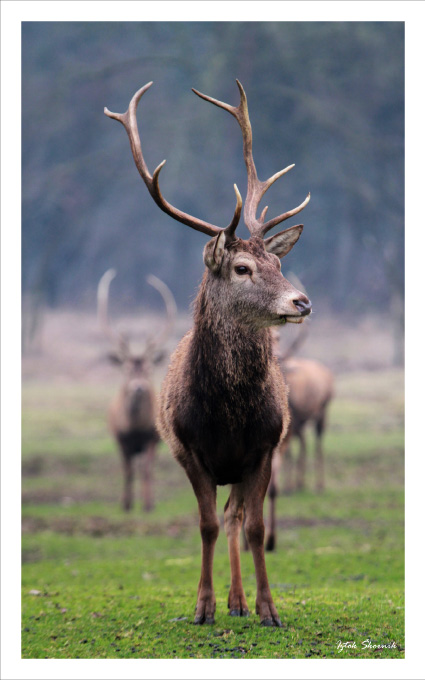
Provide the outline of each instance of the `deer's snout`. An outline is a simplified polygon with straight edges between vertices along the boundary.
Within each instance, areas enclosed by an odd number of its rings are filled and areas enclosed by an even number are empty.
[[[310,300],[303,294],[299,294],[298,299],[291,301],[296,308],[298,312],[300,312],[301,316],[306,316],[311,313],[312,307]]]
[[[129,381],[128,385],[128,389],[131,394],[138,398],[139,398],[147,391],[147,387],[146,382],[138,379],[134,379]]]

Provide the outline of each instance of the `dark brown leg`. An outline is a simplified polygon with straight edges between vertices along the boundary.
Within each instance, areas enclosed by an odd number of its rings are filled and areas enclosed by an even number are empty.
[[[315,467],[316,489],[319,492],[323,492],[325,484],[324,473],[324,460],[322,446],[322,438],[324,427],[325,415],[324,417],[324,413],[321,418],[316,422],[316,438],[315,461]]]
[[[278,485],[281,462],[281,453],[278,447],[274,452],[272,460],[272,466],[271,477],[268,489],[269,506],[268,527],[266,542],[266,551],[273,551],[276,546],[276,500],[278,493]]]
[[[271,595],[267,576],[264,551],[264,535],[263,508],[264,500],[271,474],[271,456],[263,462],[262,467],[242,483],[246,512],[246,521],[245,528],[248,541],[252,552],[255,568],[257,584],[256,612],[260,615],[261,624],[265,626],[274,626],[283,627]]]
[[[294,479],[293,481],[294,464],[290,442],[288,441],[283,448],[282,454],[283,472],[284,481],[283,486],[283,494],[291,494],[294,490]]]
[[[131,510],[133,503],[132,493],[133,473],[133,464],[132,457],[123,454],[122,458],[123,464],[124,482],[124,486],[122,504],[124,511],[128,511]]]
[[[300,447],[297,461],[296,478],[296,490],[303,490],[305,487],[306,463],[306,444],[304,435],[303,431],[300,431],[299,434]]]
[[[213,623],[216,605],[213,583],[213,564],[214,550],[219,531],[219,522],[216,510],[216,486],[201,467],[196,467],[187,472],[197,498],[200,518],[200,529],[202,541],[202,558],[201,575],[198,587],[198,594],[194,624]]]
[[[232,616],[247,616],[249,612],[242,583],[239,546],[240,533],[243,517],[243,497],[241,493],[241,486],[238,484],[232,486],[231,492],[224,511],[224,519],[225,529],[228,541],[228,547],[231,571],[231,585],[228,600],[229,614]]]
[[[148,445],[146,452],[142,454],[142,466],[141,473],[142,477],[143,501],[143,506],[145,511],[148,512],[152,510],[154,506],[152,481],[153,465],[156,449],[156,443],[153,442]]]

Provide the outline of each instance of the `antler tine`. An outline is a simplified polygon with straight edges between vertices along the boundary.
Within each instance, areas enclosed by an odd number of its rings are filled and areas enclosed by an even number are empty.
[[[210,236],[217,236],[223,229],[186,213],[172,206],[162,195],[159,186],[159,174],[166,161],[159,164],[151,177],[143,157],[136,114],[138,104],[142,96],[153,85],[151,81],[138,90],[131,100],[128,109],[124,114],[114,113],[104,108],[105,115],[122,123],[126,130],[130,141],[131,149],[136,166],[152,197],[160,209],[175,219],[198,231],[202,232]],[[237,201],[233,218],[227,228],[229,234],[233,234],[240,218],[241,208],[237,192]]]
[[[217,106],[226,110],[236,118],[241,128],[243,140],[243,152],[248,178],[247,193],[244,210],[244,220],[251,234],[262,237],[273,227],[301,211],[310,199],[310,193],[300,206],[264,223],[267,207],[263,210],[259,219],[256,218],[259,203],[266,192],[275,181],[293,168],[293,164],[276,173],[266,181],[262,182],[258,178],[252,152],[252,130],[249,118],[246,94],[240,82],[236,80],[240,94],[240,101],[239,106],[235,107],[203,94],[192,88],[194,93],[205,100]]]
[[[174,327],[176,318],[177,310],[176,302],[172,293],[168,286],[160,279],[154,275],[151,274],[147,276],[147,282],[157,290],[161,295],[165,303],[167,314],[167,322],[164,328],[157,338],[152,338],[148,343],[149,350],[160,348],[168,338]]]
[[[311,196],[310,191],[307,196],[303,202],[297,207],[270,220],[262,225],[261,234],[262,237],[271,229],[278,224],[287,219],[298,213],[309,203]]]
[[[98,283],[97,296],[97,313],[99,324],[106,335],[112,342],[116,346],[121,357],[127,357],[129,354],[129,346],[127,338],[121,333],[114,331],[110,326],[109,322],[108,309],[109,289],[111,281],[115,278],[116,274],[115,270],[111,268],[104,273]]]

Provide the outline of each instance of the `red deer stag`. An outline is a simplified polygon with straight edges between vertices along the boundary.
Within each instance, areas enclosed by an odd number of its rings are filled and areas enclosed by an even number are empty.
[[[252,135],[245,92],[237,80],[241,103],[234,107],[193,90],[200,97],[226,110],[236,118],[242,131],[244,156],[248,177],[248,185],[244,216],[250,235],[248,240],[239,239],[235,233],[242,211],[242,199],[235,184],[236,206],[230,225],[222,228],[186,214],[171,205],[161,194],[158,179],[165,160],[150,174],[143,158],[136,118],[136,105],[152,83],[148,83],[134,95],[125,114],[105,113],[123,124],[128,134],[135,163],[152,197],[162,210],[177,220],[213,238],[205,246],[203,255],[206,268],[194,306],[194,328],[184,336],[174,353],[161,391],[159,421],[160,432],[189,478],[198,502],[202,543],[202,562],[195,617],[195,624],[213,623],[216,605],[213,584],[213,554],[219,531],[219,521],[216,509],[216,485],[231,485],[230,495],[224,510],[224,523],[227,536],[231,570],[231,583],[228,602],[230,616],[246,616],[249,612],[241,580],[239,540],[243,511],[246,517],[246,534],[253,555],[257,584],[256,610],[264,626],[282,626],[269,588],[264,553],[263,503],[270,478],[273,451],[286,433],[289,422],[286,387],[277,361],[273,354],[270,327],[283,325],[287,322],[300,323],[311,311],[311,302],[282,276],[280,259],[289,252],[301,234],[302,225],[296,225],[264,240],[265,234],[279,223],[301,211],[310,199],[310,195],[296,208],[265,222],[266,207],[257,219],[258,206],[267,188],[294,166],[289,166],[263,182],[258,179],[252,153]]]
[[[294,490],[293,477],[293,463],[291,447],[294,438],[298,438],[300,447],[296,465],[296,490],[302,490],[305,485],[306,457],[306,445],[304,429],[309,422],[314,422],[316,434],[315,461],[316,490],[320,492],[324,489],[324,465],[322,439],[325,425],[327,408],[333,395],[333,375],[327,367],[314,360],[292,357],[292,355],[305,338],[305,332],[299,334],[284,356],[279,356],[278,347],[279,335],[275,336],[276,347],[275,351],[281,366],[288,389],[288,400],[291,416],[291,422],[287,437],[281,443],[273,456],[271,480],[268,491],[269,503],[268,529],[266,543],[266,550],[271,551],[276,547],[276,523],[275,508],[281,462],[283,462],[284,480],[284,492],[289,493]]]
[[[151,376],[153,365],[164,359],[162,348],[173,327],[176,313],[174,297],[164,282],[152,275],[147,278],[148,282],[159,291],[164,300],[167,311],[167,323],[160,335],[147,341],[145,349],[139,354],[133,353],[125,336],[112,330],[108,318],[108,308],[109,286],[116,273],[111,268],[101,278],[98,285],[98,318],[102,328],[115,347],[114,351],[109,354],[109,358],[113,363],[123,366],[125,378],[120,390],[110,405],[108,417],[110,430],[118,445],[121,454],[124,476],[124,487],[122,503],[124,511],[129,511],[133,504],[133,495],[134,459],[142,453],[142,483],[144,506],[145,511],[150,511],[153,507],[152,472],[153,463],[159,438],[155,423],[156,417],[156,399]]]

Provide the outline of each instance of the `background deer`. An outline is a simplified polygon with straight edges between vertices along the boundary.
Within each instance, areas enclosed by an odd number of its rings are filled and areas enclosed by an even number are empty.
[[[276,498],[279,488],[279,476],[281,464],[283,462],[284,480],[284,492],[289,493],[295,489],[300,490],[305,487],[306,457],[306,445],[304,428],[310,421],[314,424],[316,436],[315,451],[315,464],[316,490],[320,492],[324,489],[324,462],[322,444],[322,438],[325,426],[327,408],[333,396],[333,375],[327,367],[317,361],[292,356],[305,339],[307,326],[303,325],[302,330],[282,357],[278,351],[279,334],[275,334],[275,348],[288,388],[288,400],[291,416],[291,424],[287,435],[275,452],[272,463],[271,479],[268,491],[269,503],[268,529],[266,543],[266,550],[273,550],[276,545]],[[293,462],[291,446],[295,437],[299,440],[299,451],[296,463],[296,481],[294,487],[293,476]]]
[[[296,474],[295,489],[302,490],[305,486],[306,460],[306,445],[304,427],[310,422],[314,424],[316,438],[315,449],[315,482],[316,490],[320,492],[324,489],[325,482],[322,440],[326,422],[326,412],[333,395],[333,376],[330,370],[319,362],[304,358],[293,357],[284,362],[282,368],[289,391],[289,401],[292,419],[291,432],[292,438],[298,438],[300,446],[296,464]],[[291,491],[294,487],[292,480],[292,461],[291,448],[289,445],[283,457],[285,486],[284,491]]]
[[[194,306],[194,327],[183,338],[174,353],[161,391],[159,421],[160,432],[189,478],[198,502],[202,543],[202,563],[195,617],[195,624],[213,623],[216,605],[213,584],[213,558],[219,527],[216,505],[216,485],[231,485],[230,495],[223,512],[230,559],[231,579],[228,605],[231,616],[243,616],[249,613],[240,572],[239,537],[244,511],[246,534],[253,555],[257,584],[256,610],[264,626],[282,626],[272,598],[267,577],[264,553],[263,503],[270,478],[273,451],[287,432],[289,421],[287,391],[281,370],[273,353],[270,326],[282,326],[287,322],[299,323],[311,312],[311,303],[305,295],[293,287],[281,274],[280,261],[291,249],[301,235],[302,225],[297,225],[266,239],[265,234],[279,223],[301,211],[309,201],[310,195],[296,208],[265,222],[267,206],[257,219],[259,201],[271,185],[294,166],[289,166],[262,183],[258,178],[252,154],[252,135],[245,92],[238,80],[240,106],[234,107],[193,90],[200,97],[226,110],[236,118],[242,131],[244,158],[248,175],[248,186],[243,217],[250,233],[248,241],[238,238],[235,233],[242,211],[242,199],[235,184],[236,206],[232,220],[224,229],[179,211],[163,198],[157,181],[165,160],[150,174],[143,157],[136,119],[136,105],[152,83],[145,85],[133,97],[125,114],[105,113],[123,124],[128,134],[135,164],[151,195],[160,208],[175,219],[213,238],[205,246],[203,255],[206,268]]]
[[[131,352],[129,342],[125,336],[112,330],[108,318],[108,308],[109,286],[116,273],[110,268],[101,278],[98,285],[98,317],[102,328],[113,344],[114,350],[107,355],[112,363],[122,366],[125,378],[120,390],[110,405],[108,415],[110,430],[118,445],[121,454],[124,477],[124,485],[122,506],[125,511],[129,511],[133,504],[134,457],[141,455],[141,475],[144,509],[149,512],[153,507],[152,473],[153,463],[159,438],[155,422],[156,418],[156,397],[152,382],[152,367],[164,358],[163,347],[173,328],[176,312],[176,307],[173,295],[164,282],[152,275],[147,278],[148,282],[159,291],[164,300],[167,311],[167,323],[161,333],[155,338],[150,338],[142,352],[138,354]]]

